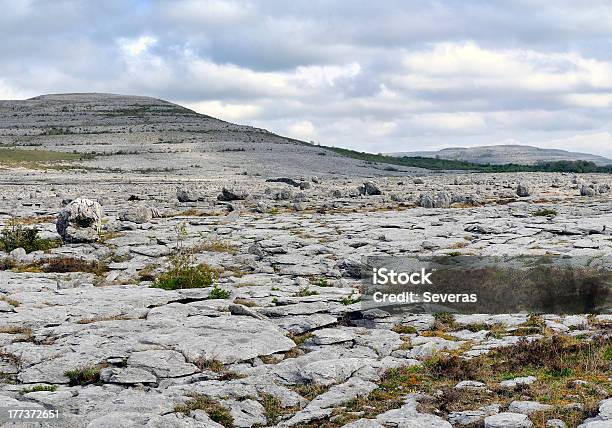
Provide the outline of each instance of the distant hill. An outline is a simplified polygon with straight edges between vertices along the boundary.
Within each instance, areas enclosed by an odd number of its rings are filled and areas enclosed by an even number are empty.
[[[557,149],[544,149],[531,146],[519,145],[497,145],[493,146],[487,146],[464,148],[460,147],[443,149],[439,151],[426,151],[404,152],[389,153],[388,156],[398,156],[438,158],[442,159],[463,161],[482,164],[525,164],[530,165],[542,162],[571,161],[575,161],[580,160],[593,162],[598,165],[612,165],[612,160],[604,157],[585,153],[573,152]]]
[[[165,175],[169,180],[177,177],[208,178],[256,176],[267,177],[285,177],[334,176],[365,177],[398,175],[425,171],[417,167],[403,167],[390,170],[388,165],[363,161],[326,148],[276,134],[262,128],[232,123],[193,111],[180,105],[152,97],[97,93],[46,94],[26,100],[0,100],[0,164],[11,159],[13,163],[26,159],[80,159],[70,167],[82,171]],[[37,153],[23,153],[23,150],[37,150]],[[6,152],[16,149],[20,152]]]

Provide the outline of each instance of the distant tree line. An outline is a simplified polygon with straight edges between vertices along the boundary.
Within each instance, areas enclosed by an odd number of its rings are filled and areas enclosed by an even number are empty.
[[[478,172],[498,173],[507,172],[559,172],[582,173],[612,173],[612,165],[602,166],[598,166],[593,162],[580,160],[574,161],[569,161],[565,160],[550,162],[540,162],[532,165],[508,163],[509,164],[482,164],[469,162],[465,161],[423,157],[410,157],[406,156],[400,157],[389,156],[356,151],[347,149],[320,145],[316,146],[327,149],[348,157],[374,163],[383,163],[409,167],[416,167],[434,170],[466,170]]]

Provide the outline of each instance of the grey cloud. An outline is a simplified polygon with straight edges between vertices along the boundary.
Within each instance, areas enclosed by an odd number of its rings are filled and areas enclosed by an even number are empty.
[[[479,142],[484,144],[512,139],[526,144],[550,141],[570,141],[576,136],[611,132],[608,118],[612,112],[612,5],[603,1],[580,4],[569,0],[555,2],[527,0],[487,2],[482,0],[450,1],[389,0],[382,4],[364,0],[230,1],[109,0],[102,2],[33,0],[20,2],[0,0],[0,97],[15,94],[27,96],[53,92],[100,91],[148,95],[196,105],[220,104],[219,116],[264,127],[299,138],[372,151],[402,151]],[[422,52],[425,63],[418,67],[407,65],[403,59]],[[612,151],[603,138],[600,153],[612,156]],[[496,57],[507,62],[512,73],[497,65]],[[461,46],[474,46],[473,52],[461,51]],[[452,52],[440,60],[446,45]],[[238,110],[250,112],[241,119]],[[593,94],[603,94],[603,98],[588,97]]]

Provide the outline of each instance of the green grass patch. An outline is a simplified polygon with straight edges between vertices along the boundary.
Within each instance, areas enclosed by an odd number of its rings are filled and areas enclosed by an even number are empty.
[[[354,298],[352,293],[350,296],[345,297],[340,300],[340,303],[346,306],[354,304],[359,302],[361,298],[355,297]]]
[[[317,291],[313,290],[311,290],[307,287],[302,287],[296,294],[297,297],[306,297],[316,295],[320,294]]]
[[[35,386],[24,388],[20,393],[25,394],[33,392],[53,392],[57,390],[57,386],[55,385],[35,385]]]
[[[21,164],[43,163],[52,162],[81,160],[87,156],[77,153],[70,153],[53,151],[38,149],[31,150],[12,148],[0,148],[0,165],[17,166]]]
[[[69,382],[70,386],[85,385],[99,382],[100,378],[100,374],[101,368],[99,365],[93,365],[91,366],[82,367],[67,371],[63,374],[69,378]]]
[[[218,270],[213,268],[206,264],[194,265],[179,260],[174,262],[170,270],[160,275],[155,281],[152,287],[167,290],[198,288],[210,287],[215,283],[218,277]]]
[[[43,239],[38,236],[38,229],[34,227],[27,227],[15,220],[11,220],[0,232],[0,251],[10,252],[18,248],[23,248],[28,253],[35,251],[46,251],[58,247],[62,244],[60,240]]]
[[[555,216],[557,215],[557,211],[553,209],[541,209],[532,213],[532,216],[540,216],[544,217],[551,216]]]
[[[418,332],[417,331],[414,327],[410,326],[405,326],[400,324],[396,324],[391,330],[399,334],[415,334]]]
[[[229,299],[231,295],[230,291],[219,288],[217,284],[215,284],[209,295],[208,294],[207,299]]]
[[[200,410],[204,411],[212,420],[222,425],[226,428],[234,428],[234,421],[229,411],[225,408],[217,401],[207,396],[198,394],[194,394],[187,402],[175,406],[174,411],[178,413],[182,413],[188,415],[191,411]]]

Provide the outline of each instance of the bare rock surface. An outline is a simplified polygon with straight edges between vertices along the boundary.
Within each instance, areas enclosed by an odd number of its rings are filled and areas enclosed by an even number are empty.
[[[253,128],[230,124],[159,100],[96,94],[72,94],[41,97],[21,102],[0,102],[0,144],[88,155],[67,164],[12,166],[0,169],[0,227],[15,219],[37,228],[39,239],[64,239],[63,245],[27,253],[23,247],[0,252],[0,394],[3,404],[61,408],[66,426],[219,427],[219,415],[230,415],[235,426],[268,426],[429,427],[483,425],[487,427],[531,427],[542,410],[566,414],[565,401],[549,403],[532,396],[545,385],[541,374],[519,370],[504,378],[448,378],[431,388],[418,377],[439,358],[452,355],[466,362],[506,347],[519,346],[560,334],[567,340],[589,340],[608,335],[612,315],[583,316],[544,314],[534,321],[527,313],[455,315],[447,325],[431,314],[393,314],[381,309],[362,310],[360,277],[363,257],[411,255],[544,255],[584,256],[594,261],[612,255],[612,221],[611,176],[591,174],[570,175],[553,173],[463,174],[397,168],[393,171]],[[578,405],[600,402],[597,409],[573,410],[584,427],[610,426],[610,377],[582,372],[560,383]],[[163,280],[178,264],[203,267],[211,279],[200,287],[176,289]],[[515,192],[520,183],[531,183],[531,195],[523,198]],[[60,259],[61,269],[41,269]],[[581,197],[582,186],[598,190]]]

